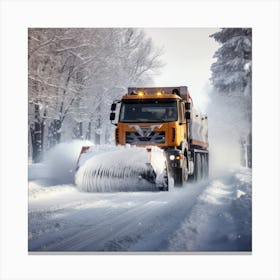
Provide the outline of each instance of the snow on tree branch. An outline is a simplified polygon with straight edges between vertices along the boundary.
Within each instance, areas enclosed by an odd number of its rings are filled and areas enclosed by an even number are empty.
[[[28,28],[28,83],[29,105],[29,124],[31,131],[33,158],[41,158],[39,154],[62,140],[68,140],[72,138],[87,138],[96,142],[105,142],[105,139],[109,139],[113,129],[108,119],[110,104],[113,100],[118,99],[124,92],[124,88],[150,82],[152,74],[157,72],[163,65],[160,60],[161,51],[155,48],[150,40],[141,29],[125,28]],[[94,131],[102,132],[97,135]],[[85,126],[88,130],[82,130]]]

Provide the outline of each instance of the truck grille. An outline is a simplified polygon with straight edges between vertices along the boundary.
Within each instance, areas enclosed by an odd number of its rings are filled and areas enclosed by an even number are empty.
[[[147,136],[142,136],[137,132],[126,132],[126,143],[131,144],[164,144],[165,142],[165,133],[164,131],[160,132],[156,131],[157,132],[153,131]]]

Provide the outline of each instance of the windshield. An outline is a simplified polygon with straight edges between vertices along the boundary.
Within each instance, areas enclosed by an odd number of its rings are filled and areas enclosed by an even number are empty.
[[[154,102],[150,100],[146,100],[141,102],[136,103],[128,102],[123,103],[121,107],[120,118],[120,122],[167,122],[176,121],[178,116],[177,115],[177,106],[176,101],[164,102],[159,102],[158,100],[154,101]]]

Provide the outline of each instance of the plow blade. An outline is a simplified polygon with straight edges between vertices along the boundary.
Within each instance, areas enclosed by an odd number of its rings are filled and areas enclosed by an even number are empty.
[[[87,151],[86,159],[79,167],[76,174],[75,182],[79,190],[87,192],[105,192],[128,191],[151,191],[168,190],[168,174],[166,161],[164,152],[160,149],[156,147],[147,148],[135,147],[117,147],[109,149],[100,153],[96,153],[96,148],[94,146]]]

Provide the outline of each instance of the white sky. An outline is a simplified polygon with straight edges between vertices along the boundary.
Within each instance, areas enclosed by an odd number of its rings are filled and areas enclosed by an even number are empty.
[[[154,86],[188,86],[190,93],[194,100],[196,107],[201,110],[205,109],[207,102],[206,86],[211,75],[210,68],[211,64],[216,60],[212,58],[219,45],[213,38],[208,36],[220,30],[217,28],[146,28],[145,31],[148,36],[151,37],[156,47],[164,47],[164,53],[161,58],[165,65],[161,70],[161,74],[153,77],[155,82]]]

